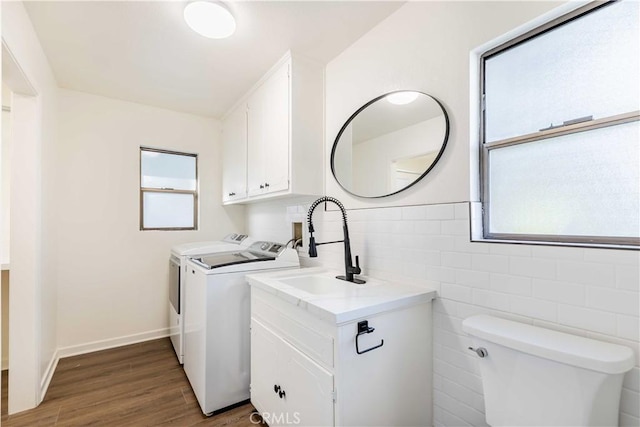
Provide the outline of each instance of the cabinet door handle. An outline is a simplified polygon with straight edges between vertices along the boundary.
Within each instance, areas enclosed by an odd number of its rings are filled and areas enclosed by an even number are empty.
[[[263,186],[265,185],[260,184],[259,188],[262,189],[266,188]]]
[[[269,187],[269,183],[265,183],[264,185],[266,189],[267,188]]]
[[[274,385],[274,391],[277,395],[281,389],[282,388],[278,385]]]
[[[284,390],[281,390],[278,394],[281,399],[286,397],[286,394]]]
[[[229,195],[227,196],[232,197],[236,195],[236,194],[235,192],[231,192],[227,194]]]

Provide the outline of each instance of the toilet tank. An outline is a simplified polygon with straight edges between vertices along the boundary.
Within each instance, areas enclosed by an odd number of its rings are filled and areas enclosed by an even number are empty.
[[[617,426],[621,390],[624,374],[634,366],[634,356],[631,349],[621,346],[486,315],[478,315],[463,320],[463,330],[471,336],[472,349],[486,348],[486,356],[479,358],[485,402],[486,422],[492,426]]]

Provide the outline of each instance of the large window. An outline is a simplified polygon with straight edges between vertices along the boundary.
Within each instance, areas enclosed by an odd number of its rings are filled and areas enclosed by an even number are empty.
[[[140,230],[197,230],[197,155],[149,148],[140,147]]]
[[[617,2],[590,4],[481,55],[481,137],[483,224],[485,238],[582,243],[640,245],[640,57],[639,1],[622,0]]]

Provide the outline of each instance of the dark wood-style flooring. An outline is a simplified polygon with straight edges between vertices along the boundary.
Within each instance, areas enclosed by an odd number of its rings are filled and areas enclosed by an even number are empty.
[[[256,425],[257,415],[251,416],[255,409],[250,403],[212,417],[205,417],[201,411],[183,369],[178,362],[169,339],[165,338],[88,354],[66,358],[60,360],[44,400],[37,408],[9,416],[7,414],[7,370],[2,373],[2,427],[21,426],[225,426],[236,427]]]

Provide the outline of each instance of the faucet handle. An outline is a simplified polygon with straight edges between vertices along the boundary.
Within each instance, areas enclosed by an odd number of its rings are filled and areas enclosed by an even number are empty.
[[[309,252],[308,252],[310,257],[317,257],[317,251],[315,239],[313,235],[313,233],[311,233],[311,235],[309,239]]]
[[[361,273],[361,269],[359,265],[359,257],[357,254],[355,257],[355,264],[356,264],[353,271],[354,274],[359,274]]]

